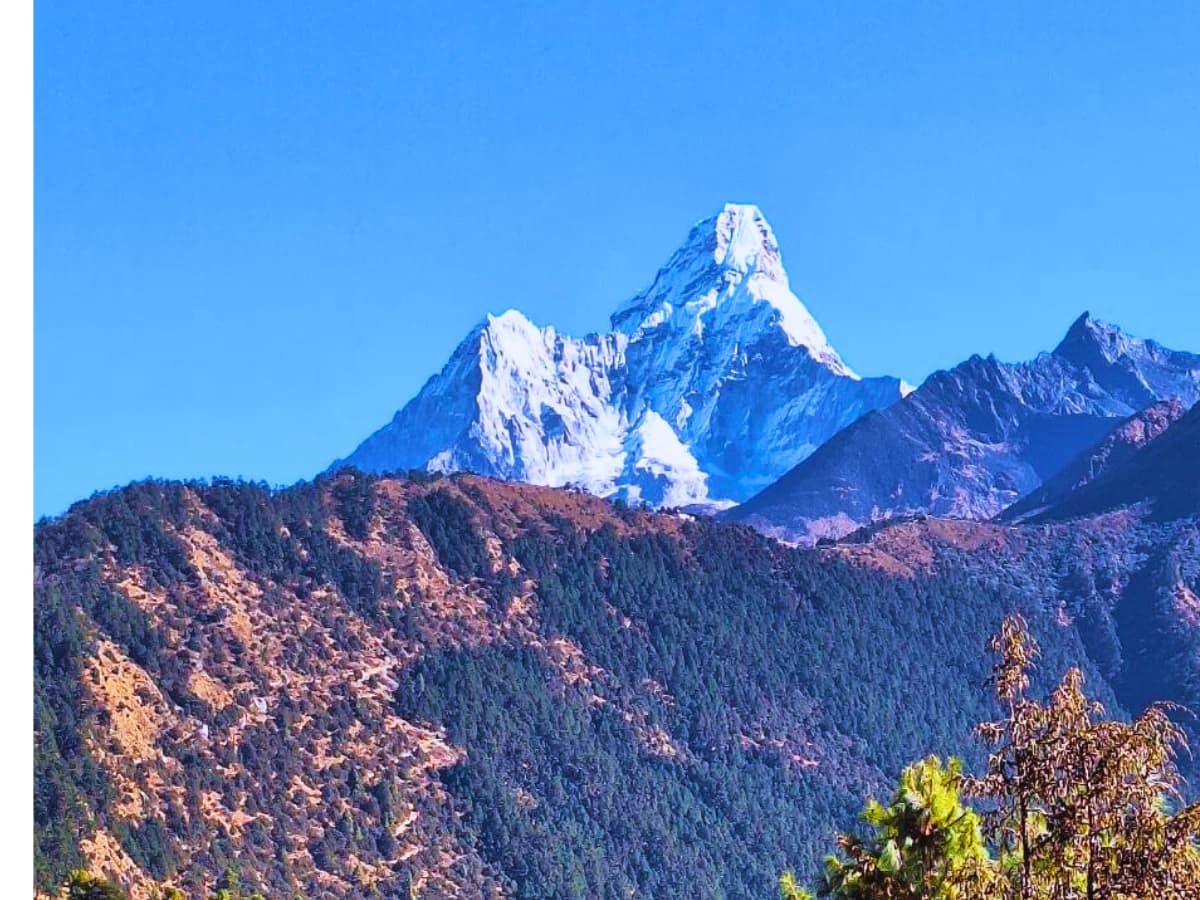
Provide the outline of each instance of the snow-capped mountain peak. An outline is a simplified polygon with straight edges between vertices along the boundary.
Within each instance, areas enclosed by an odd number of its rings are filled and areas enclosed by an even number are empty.
[[[765,335],[782,334],[789,346],[804,348],[812,358],[841,375],[857,377],[841,359],[804,303],[792,292],[774,231],[756,205],[727,203],[719,213],[697,223],[648,288],[620,307],[612,317],[612,328],[641,338],[657,329],[667,329],[676,335],[703,339],[712,333],[722,333],[731,350],[748,347]]]
[[[441,471],[468,469],[482,474],[549,485],[575,484],[600,495],[616,494],[657,505],[726,504],[744,499],[797,463],[837,430],[864,413],[899,400],[903,386],[893,378],[860,379],[842,361],[802,302],[791,291],[775,235],[759,209],[749,204],[726,204],[718,213],[696,224],[647,289],[621,306],[612,318],[613,332],[576,339],[536,325],[515,309],[485,318],[457,348],[450,361],[390,423],[363,443],[345,462],[369,470],[422,468]]]
[[[536,346],[543,349],[547,339],[553,338],[553,329],[542,329],[535,325],[522,313],[514,308],[497,315],[488,313],[478,326],[480,334],[485,344],[494,348],[498,347],[523,344],[531,349]]]
[[[759,208],[753,205],[728,203],[714,219],[706,220],[698,225],[697,229],[707,242],[707,233],[714,237],[712,257],[716,264],[745,273],[755,270],[765,276],[787,283],[787,277],[781,263],[778,244],[772,229]]]

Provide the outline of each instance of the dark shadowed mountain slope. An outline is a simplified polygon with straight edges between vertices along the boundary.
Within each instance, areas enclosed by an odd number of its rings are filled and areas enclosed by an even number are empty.
[[[977,519],[990,518],[1049,479],[1110,431],[1114,424],[1153,403],[1177,396],[1186,407],[1200,399],[1200,356],[1169,350],[1151,341],[1134,338],[1085,315],[1075,322],[1056,350],[1028,362],[1011,364],[976,356],[949,371],[937,372],[904,400],[849,425],[773,485],[727,514],[733,519],[751,524],[766,532],[801,542],[845,534],[859,525],[891,517],[920,513]]]
[[[817,551],[829,556],[917,579],[951,573],[992,590],[1043,600],[1045,612],[1080,636],[1090,660],[1114,692],[1123,710],[1138,712],[1153,701],[1168,700],[1190,709],[1179,717],[1194,748],[1200,736],[1200,642],[1200,514],[1171,520],[1152,513],[1145,502],[1114,511],[1041,524],[1014,525],[928,518],[880,524],[861,531],[842,542]],[[1200,761],[1188,753],[1180,761],[1194,796],[1200,783]]]
[[[1121,462],[1107,468],[1095,479],[1079,487],[1054,505],[1032,517],[1030,521],[1046,521],[1091,515],[1131,506],[1145,506],[1149,517],[1160,521],[1200,515],[1200,405],[1197,405],[1168,427],[1156,438],[1138,449]]]
[[[1141,684],[1119,615],[1124,600],[1109,589],[1141,578],[1147,602],[1164,603],[1158,573],[1178,563],[1181,584],[1195,589],[1193,550],[1146,568],[1155,541],[1088,537],[1069,524],[1022,530],[975,523],[928,523],[889,552],[883,538],[818,552],[790,549],[741,526],[622,509],[584,494],[459,476],[422,483],[345,474],[278,492],[243,484],[146,483],[91,499],[35,531],[35,810],[38,875],[45,887],[82,862],[116,877],[141,897],[168,879],[203,897],[226,866],[236,863],[244,884],[277,896],[493,896],[675,896],[682,883],[696,896],[767,897],[785,865],[812,873],[832,829],[850,825],[864,795],[882,789],[908,761],[931,752],[978,755],[970,725],[990,714],[983,643],[1008,610],[1025,611],[1045,649],[1039,676],[1047,685],[1081,661],[1098,697],[1117,705],[1101,673]],[[1131,613],[1136,640],[1150,640],[1149,621]]]
[[[1164,432],[1185,413],[1186,409],[1177,397],[1152,404],[1122,422],[1107,435],[1039,487],[1002,512],[998,519],[1005,522],[1020,522],[1052,508],[1108,471],[1119,467]]]

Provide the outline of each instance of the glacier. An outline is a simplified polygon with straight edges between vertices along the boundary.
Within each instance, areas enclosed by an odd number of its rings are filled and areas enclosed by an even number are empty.
[[[611,332],[574,338],[535,324],[517,310],[486,316],[458,346],[447,363],[390,421],[331,467],[354,466],[365,471],[462,471],[549,486],[573,486],[589,492],[656,506],[723,509],[748,498],[794,467],[837,431],[867,413],[899,401],[912,388],[893,377],[862,378],[845,364],[789,283],[775,235],[757,206],[731,203],[697,224],[644,291],[620,305],[611,317]]]

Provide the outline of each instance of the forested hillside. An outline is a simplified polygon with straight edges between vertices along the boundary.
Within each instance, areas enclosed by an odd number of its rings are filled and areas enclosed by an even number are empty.
[[[1187,607],[1172,590],[1196,588],[1195,526],[1108,517],[1085,529],[1071,523],[1023,529],[928,519],[862,534],[855,542],[810,551],[789,549],[741,526],[626,509],[586,495],[460,476],[433,480],[379,479],[348,471],[278,492],[246,483],[144,483],[91,499],[36,530],[35,810],[39,884],[49,889],[79,865],[113,877],[137,897],[168,881],[198,895],[233,865],[246,886],[269,894],[565,897],[670,896],[685,882],[694,896],[766,897],[785,865],[812,873],[831,833],[850,824],[864,796],[884,789],[908,762],[935,751],[982,759],[970,726],[994,714],[981,648],[1007,612],[1022,611],[1042,645],[1041,687],[1081,663],[1094,693],[1114,711],[1195,683]],[[1147,654],[1167,634],[1176,655],[1169,671]]]

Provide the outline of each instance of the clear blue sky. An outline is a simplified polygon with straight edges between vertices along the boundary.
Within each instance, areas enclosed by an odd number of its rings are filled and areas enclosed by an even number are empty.
[[[516,307],[571,334],[604,328],[609,310],[646,283],[692,224],[729,200],[758,203],[774,226],[794,285],[848,362],[864,374],[898,374],[914,382],[977,351],[1017,360],[1051,347],[1084,308],[1135,333],[1200,351],[1200,7],[1193,3],[481,3],[39,2],[35,26],[35,508],[50,515],[94,491],[145,476],[240,475],[281,484],[314,474],[392,416],[484,313]]]

